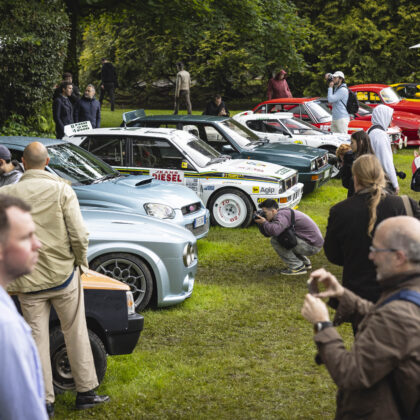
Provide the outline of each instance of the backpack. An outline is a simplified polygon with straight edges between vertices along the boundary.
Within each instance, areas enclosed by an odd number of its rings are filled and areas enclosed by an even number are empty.
[[[420,192],[420,166],[414,173],[411,182],[411,188],[413,191]]]
[[[353,115],[357,113],[359,108],[359,101],[358,101],[356,93],[349,89],[347,89],[348,91],[348,99],[346,104],[345,105],[348,113]],[[345,103],[343,102],[342,102],[343,104]]]

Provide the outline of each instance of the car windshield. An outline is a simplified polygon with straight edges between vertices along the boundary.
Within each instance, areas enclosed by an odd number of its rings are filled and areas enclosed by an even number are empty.
[[[323,132],[312,125],[308,123],[302,121],[295,118],[288,118],[279,120],[280,123],[287,127],[288,130],[294,135],[317,135],[324,134]],[[268,124],[271,124],[271,121],[267,121]],[[273,123],[277,123],[274,120]]]
[[[246,127],[240,123],[232,119],[228,119],[220,123],[225,131],[231,136],[240,147],[244,147],[249,146],[249,142],[260,142],[261,140],[259,137]]]
[[[72,144],[68,143],[48,147],[48,151],[50,159],[49,166],[57,175],[69,181],[73,184],[90,184],[101,180],[108,179],[120,176],[119,172],[115,170],[107,164],[87,151]]]
[[[380,91],[380,94],[384,103],[387,104],[392,103],[396,103],[400,102],[402,98],[396,93],[392,87],[388,87],[383,89]]]
[[[328,107],[328,105],[322,106],[318,103],[314,101],[309,101],[311,102],[306,102],[306,105],[314,116],[315,116],[316,120],[320,122],[330,122],[332,121],[332,117],[331,112]]]
[[[212,160],[221,156],[219,152],[202,140],[197,138],[193,136],[187,137],[174,134],[177,138],[183,152],[199,167],[204,167],[210,164]]]

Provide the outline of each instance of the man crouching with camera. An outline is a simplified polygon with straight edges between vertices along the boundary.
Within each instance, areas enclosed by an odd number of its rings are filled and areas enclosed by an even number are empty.
[[[307,257],[317,253],[321,250],[324,241],[321,233],[318,227],[310,217],[299,211],[287,208],[279,209],[278,204],[274,199],[268,199],[259,204],[260,210],[254,214],[254,219],[258,226],[261,233],[267,237],[271,237],[271,244],[279,256],[281,260],[286,263],[287,267],[279,272],[284,275],[298,275],[307,273],[312,267],[310,259]]]

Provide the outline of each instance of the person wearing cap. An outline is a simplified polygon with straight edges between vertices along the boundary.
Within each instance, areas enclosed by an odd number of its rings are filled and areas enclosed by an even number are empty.
[[[286,78],[287,73],[285,70],[281,69],[274,77],[269,80],[267,92],[268,100],[280,98],[291,98],[292,94],[287,83]]]
[[[17,183],[23,174],[24,170],[22,165],[16,160],[12,160],[10,150],[6,147],[0,144],[0,187],[11,184]]]
[[[332,106],[332,114],[331,131],[337,133],[342,133],[347,134],[348,130],[348,126],[350,119],[346,106],[347,104],[349,94],[344,75],[342,71],[336,71],[332,76],[332,78],[329,82],[327,99]]]

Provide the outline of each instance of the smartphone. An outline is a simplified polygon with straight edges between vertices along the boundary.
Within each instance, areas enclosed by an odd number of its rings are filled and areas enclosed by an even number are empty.
[[[309,279],[307,282],[308,292],[313,295],[319,293],[318,284],[318,283],[317,279]]]

